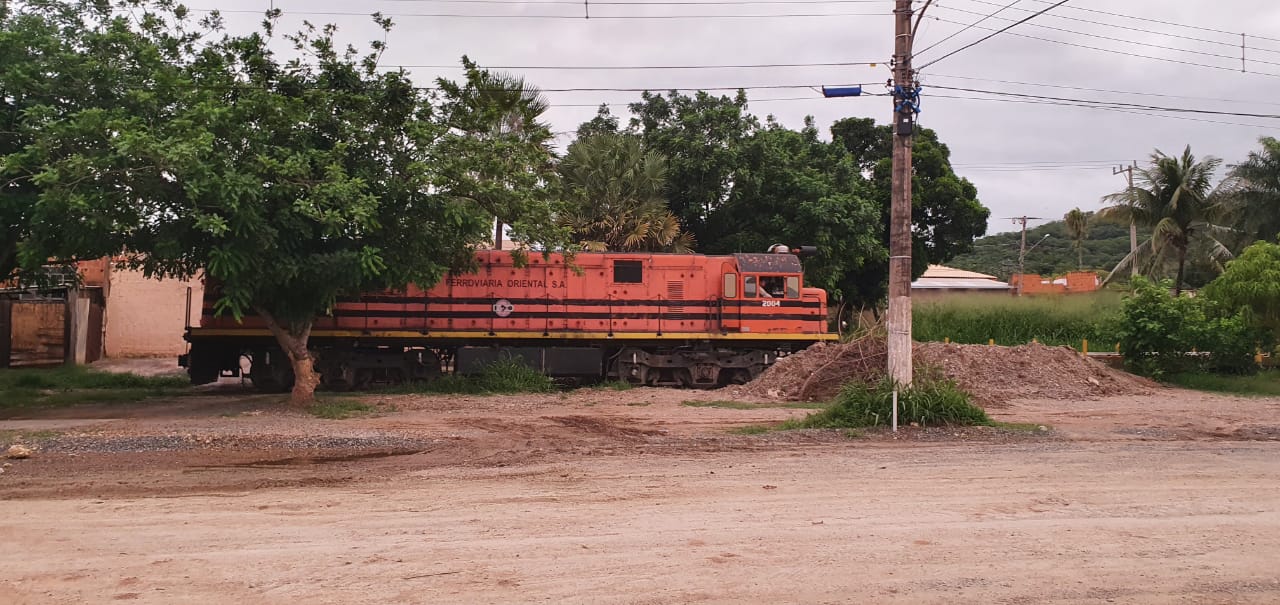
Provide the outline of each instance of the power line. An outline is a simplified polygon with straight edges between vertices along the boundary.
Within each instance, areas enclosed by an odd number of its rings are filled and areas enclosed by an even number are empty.
[[[1003,102],[1068,107],[1079,107],[1091,109],[1118,112],[1141,116],[1164,118],[1225,125],[1241,126],[1265,130],[1278,128],[1275,126],[1207,119],[1166,113],[1156,113],[1139,111],[1131,109],[1092,104],[1085,104],[1000,97],[980,97],[933,94],[930,98],[941,98],[958,100]]]
[[[681,70],[726,69],[785,68],[836,67],[870,66],[887,65],[888,60],[881,61],[847,62],[754,64],[720,65],[486,65],[480,66],[485,69],[532,70],[564,70],[601,71],[624,70]],[[464,69],[460,64],[415,65],[402,64],[400,65],[386,65],[382,67],[403,68]]]
[[[1066,85],[1005,80],[941,74],[929,74],[929,78],[944,78],[1035,87],[1118,94],[1189,100],[1194,100],[1225,103],[1253,103],[1280,107],[1280,102],[1270,102],[1259,100],[1252,100],[1176,95],[1160,93],[1129,91]]]
[[[1133,57],[1179,64],[1233,72],[1240,72],[1237,68],[1223,66],[1141,54],[1059,40],[1015,32],[1008,32],[1008,35],[1068,46]],[[1280,77],[1280,74],[1255,71],[1248,71],[1249,74],[1271,77]],[[940,17],[933,16],[932,19],[942,22],[960,25],[966,24]],[[990,28],[978,27],[978,29],[986,29],[990,32]]]
[[[1054,31],[1087,37],[1159,49],[1233,60],[1240,60],[1240,55],[1225,55],[1218,53],[1169,46],[1085,32],[1078,31],[1041,24],[1031,24],[1031,26]],[[974,15],[979,15],[983,13],[945,6],[941,6],[938,8]],[[1280,65],[1280,62],[1253,59],[1251,62],[1270,65]],[[1240,45],[1227,45],[1239,49]],[[997,18],[1008,21],[1013,19]],[[993,17],[994,13],[986,17]],[[974,25],[969,25],[966,29]]]
[[[1237,42],[1228,42],[1153,30],[1145,29],[1128,25],[1120,25],[1065,15],[1058,12],[1048,16],[1053,18],[1125,30],[1126,31],[1156,35],[1196,42],[1219,45],[1237,49],[1241,47]],[[1261,52],[1280,54],[1280,50],[1269,49],[1246,45],[1246,49]],[[999,6],[998,3],[987,0],[969,0],[976,3],[994,6]],[[1034,10],[1019,7],[1013,10],[1029,12]],[[1072,6],[1066,8],[1074,10],[1087,10]],[[1240,32],[1228,34],[1238,38]],[[1256,39],[1264,39],[1259,36],[1251,36]],[[1137,17],[1129,17],[1133,19],[1141,19]]]
[[[995,91],[934,85],[933,88],[954,91],[996,95],[1039,100],[1055,101],[1101,105],[1148,111],[1159,111],[1177,113],[1185,113],[1242,117],[1265,119],[1280,119],[1280,114],[1265,114],[1190,108],[1171,107],[1140,104],[1116,101],[1111,101],[1057,97],[1005,91]]]
[[[878,4],[887,4],[893,0],[709,0],[630,2],[609,0],[591,2],[592,5],[630,6],[686,6],[747,5],[778,5],[799,4],[803,5]],[[583,2],[576,0],[539,0],[535,1],[515,0],[377,0],[385,2],[424,3],[520,5],[526,6],[549,5],[563,5],[582,6]]]
[[[927,67],[981,43],[1019,25],[1027,22],[1051,10],[1068,2],[1070,0],[1059,0],[1057,3],[1027,17],[1009,25],[991,34],[940,57],[916,68],[918,71]]]
[[[1008,4],[1002,6],[992,13],[984,15],[981,19],[951,34],[920,51],[912,53],[916,55],[922,54],[944,43],[976,26],[1000,13],[1012,7],[1022,0],[1014,0]],[[937,8],[948,8],[939,4]]]
[[[1146,17],[1142,17],[1096,9],[1088,8],[1077,6],[1067,7],[1072,10],[1094,13],[1123,18],[1154,23],[1176,27],[1235,36],[1239,36],[1242,32],[1231,32],[1223,30],[1201,26],[1190,25]],[[1275,38],[1263,36],[1245,34],[1250,37],[1261,40],[1280,42],[1280,38]],[[1043,4],[1047,4],[1050,0],[1031,0]]]
[[[546,15],[447,13],[381,13],[385,17],[408,18],[463,18],[486,19],[535,19],[598,20],[629,20],[721,19],[784,18],[823,18],[857,16],[892,16],[890,12],[834,12],[828,13],[722,14],[648,15],[592,15],[589,19],[581,15]],[[287,11],[284,15],[327,16],[357,16],[368,17],[373,13],[346,11]],[[188,8],[192,11],[206,12],[255,14],[260,15],[265,11],[247,9],[222,9]]]

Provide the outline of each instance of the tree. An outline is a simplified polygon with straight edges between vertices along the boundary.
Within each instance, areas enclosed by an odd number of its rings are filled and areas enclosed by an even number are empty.
[[[955,173],[951,166],[949,148],[939,140],[936,130],[918,129],[913,140],[912,216],[913,230],[913,276],[918,277],[932,264],[941,264],[972,249],[974,239],[985,234],[990,211],[977,199],[977,189],[971,182]],[[888,224],[891,202],[891,152],[892,130],[890,126],[877,126],[872,119],[848,118],[834,123],[831,129],[834,142],[844,148],[865,173],[871,175],[872,197],[879,206],[882,217],[882,240],[887,250],[889,231]],[[883,295],[887,282],[887,264],[867,268],[871,271],[858,280],[865,284],[877,284],[874,301]]]
[[[1108,276],[1107,281],[1132,263],[1146,266],[1146,273],[1150,274],[1170,256],[1176,266],[1175,293],[1180,294],[1183,287],[1188,252],[1196,242],[1203,242],[1207,247],[1207,255],[1216,263],[1225,262],[1232,254],[1214,235],[1228,231],[1217,222],[1227,212],[1212,184],[1213,174],[1222,161],[1212,156],[1198,162],[1188,146],[1180,156],[1169,156],[1158,150],[1154,152],[1148,167],[1134,169],[1134,186],[1102,198],[1112,204],[1098,212],[1099,219],[1125,224],[1131,221],[1152,229],[1152,237],[1138,247],[1137,251],[1126,256]]]
[[[1204,288],[1204,297],[1232,313],[1246,308],[1254,322],[1269,331],[1272,341],[1280,334],[1280,245],[1262,241],[1247,247],[1240,256],[1227,264],[1224,272]]]
[[[186,35],[189,19],[168,3],[137,1],[134,8],[142,13],[136,29],[117,15],[110,18],[143,44],[154,84],[136,87],[130,107],[71,112],[42,124],[22,161],[40,168],[41,204],[66,218],[61,236],[72,241],[105,236],[131,263],[151,276],[190,277],[203,272],[217,292],[217,312],[261,316],[290,360],[295,379],[292,402],[310,402],[317,383],[309,341],[312,324],[341,297],[417,283],[427,288],[449,271],[474,264],[474,246],[485,240],[494,214],[516,222],[551,215],[535,194],[496,196],[502,208],[480,202],[480,196],[538,171],[525,162],[543,151],[519,135],[500,131],[481,146],[455,126],[467,122],[466,111],[487,115],[498,110],[483,104],[438,106],[401,71],[378,70],[381,40],[362,56],[353,49],[339,50],[335,26],[307,27],[288,37],[298,58],[283,62],[268,47],[280,10],[269,12],[262,31],[240,36],[222,34],[216,16],[201,21],[199,35]],[[482,70],[468,69],[468,86],[481,87]],[[374,17],[384,31],[392,26],[388,18]]]
[[[682,232],[678,219],[668,210],[664,197],[666,182],[666,159],[660,153],[644,151],[637,137],[617,134],[595,134],[573,142],[559,168],[564,193],[568,206],[560,220],[572,229],[574,241],[591,250],[690,252],[694,243],[689,234]]]
[[[97,257],[111,250],[109,237],[73,238],[59,237],[67,218],[40,204],[42,188],[38,180],[43,169],[30,161],[30,149],[37,141],[39,130],[63,116],[78,112],[127,111],[138,103],[133,87],[152,81],[161,54],[135,35],[124,20],[113,19],[103,2],[32,0],[16,6],[0,3],[0,61],[6,67],[0,71],[0,158],[3,158],[0,194],[0,283],[19,276],[25,282],[39,282],[39,270],[52,256],[68,262],[78,257]]]
[[[842,302],[877,304],[886,292],[891,128],[870,120],[846,119],[832,125],[833,143],[822,142],[810,120],[800,131],[785,128],[770,119],[763,125],[747,111],[747,98],[741,91],[733,97],[715,97],[702,92],[689,96],[673,92],[665,96],[646,93],[630,108],[633,115],[628,131],[641,137],[645,148],[659,151],[668,157],[668,200],[673,211],[694,235],[702,252],[717,253],[762,250],[770,243],[818,243],[823,256],[807,261],[806,270],[811,283],[819,284]],[[916,275],[969,249],[974,238],[985,232],[989,211],[979,203],[975,186],[951,170],[948,150],[931,130],[923,129],[917,135],[913,209]],[[604,112],[581,128],[591,131],[610,128],[610,116]]]
[[[514,75],[481,69],[465,55],[462,60],[467,73],[466,82],[458,83],[443,78],[436,80],[445,98],[444,109],[450,127],[457,134],[446,140],[447,153],[458,154],[462,157],[487,153],[482,149],[502,145],[512,146],[494,164],[465,163],[468,174],[454,174],[458,181],[473,181],[478,187],[466,193],[472,200],[489,209],[495,215],[494,248],[501,249],[505,226],[529,209],[531,201],[549,199],[554,156],[550,146],[552,134],[548,126],[540,120],[550,105],[539,89]]]
[[[873,303],[879,298],[880,282],[864,280],[865,275],[882,264],[888,253],[880,237],[882,215],[857,167],[839,147],[822,141],[811,119],[806,119],[805,127],[797,132],[770,120],[739,143],[732,188],[722,207],[707,220],[707,232],[716,238],[704,246],[719,252],[764,251],[774,243],[816,245],[820,254],[805,260],[806,284],[828,290],[839,302]]]
[[[1077,268],[1083,269],[1083,243],[1088,238],[1089,224],[1089,217],[1082,211],[1078,207],[1065,214],[1064,218],[1065,228],[1074,248],[1077,252]]]
[[[710,245],[719,235],[708,231],[708,222],[713,214],[724,205],[733,186],[740,145],[758,126],[757,120],[746,111],[747,97],[740,89],[734,97],[716,96],[700,91],[691,96],[672,91],[665,96],[647,92],[642,94],[641,101],[630,105],[631,114],[630,130],[640,136],[644,148],[663,154],[668,159],[667,198],[670,209],[704,251],[721,251]]]
[[[1280,141],[1272,137],[1262,137],[1259,141],[1262,148],[1258,151],[1251,152],[1245,162],[1231,167],[1229,194],[1226,199],[1238,229],[1253,239],[1273,241],[1280,235]]]

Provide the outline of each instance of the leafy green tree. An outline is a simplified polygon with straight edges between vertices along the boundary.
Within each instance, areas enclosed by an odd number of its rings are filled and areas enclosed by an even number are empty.
[[[1205,298],[1232,312],[1244,309],[1255,323],[1268,331],[1273,342],[1280,334],[1280,245],[1268,242],[1258,242],[1245,249],[1241,255],[1227,264],[1224,273],[1205,287],[1203,293]]]
[[[1152,230],[1152,236],[1117,265],[1107,280],[1132,263],[1138,263],[1148,275],[1154,272],[1171,257],[1176,267],[1175,293],[1182,292],[1188,252],[1196,242],[1204,242],[1210,260],[1220,263],[1230,258],[1232,253],[1215,236],[1229,231],[1219,224],[1227,211],[1212,183],[1213,175],[1221,160],[1211,157],[1198,161],[1188,146],[1180,156],[1169,156],[1158,150],[1154,151],[1149,166],[1134,169],[1134,186],[1102,198],[1112,204],[1098,212],[1099,219],[1124,224],[1132,222]]]
[[[3,186],[0,190],[0,283],[21,274],[22,280],[39,282],[39,269],[52,257],[69,260],[79,257],[97,257],[113,250],[106,235],[73,239],[62,234],[67,217],[40,203],[42,167],[29,161],[30,147],[38,143],[40,130],[67,114],[82,112],[102,115],[107,112],[127,113],[140,102],[135,87],[154,82],[163,54],[133,32],[125,20],[114,18],[104,2],[32,0],[20,4],[0,3],[0,61],[5,67],[0,72],[0,154]],[[119,165],[118,172],[129,168]]]
[[[1083,269],[1083,245],[1088,236],[1089,226],[1089,217],[1082,211],[1078,207],[1065,214],[1064,218],[1064,222],[1067,234],[1070,239],[1077,253],[1077,267]]]
[[[1260,142],[1262,150],[1251,152],[1245,162],[1231,167],[1229,175],[1231,180],[1227,202],[1237,228],[1253,239],[1273,241],[1280,235],[1280,141],[1272,137],[1261,137]]]
[[[739,164],[740,146],[758,126],[757,120],[746,111],[747,103],[745,92],[739,91],[734,97],[714,96],[702,91],[691,96],[672,91],[666,95],[644,92],[639,102],[631,104],[630,130],[640,136],[645,149],[663,154],[667,159],[667,200],[671,210],[704,251],[722,251],[713,245],[721,234],[712,232],[708,225],[712,215],[724,205],[734,184],[734,176]]]
[[[568,203],[561,220],[572,229],[574,241],[591,250],[690,252],[693,247],[693,239],[681,230],[678,220],[668,209],[664,197],[666,181],[666,160],[660,153],[644,151],[637,137],[618,134],[595,134],[573,142],[559,167],[564,194]]]
[[[951,167],[949,148],[939,140],[936,132],[930,129],[918,129],[913,140],[912,220],[913,224],[913,277],[922,274],[930,264],[941,264],[972,249],[974,239],[985,234],[990,213],[977,198],[977,189],[971,182],[957,175]],[[882,240],[886,249],[888,245],[888,221],[891,205],[892,132],[890,126],[877,126],[872,119],[848,118],[835,122],[831,129],[834,142],[843,147],[863,170],[871,175],[872,197],[879,206],[882,217]],[[880,285],[874,300],[882,296],[887,279],[887,265],[874,267],[859,281]]]
[[[73,243],[101,237],[149,276],[190,277],[203,272],[216,292],[218,313],[262,316],[291,362],[294,377],[293,402],[308,403],[318,382],[309,345],[311,326],[341,296],[439,281],[445,272],[474,264],[473,246],[485,240],[494,215],[517,223],[552,215],[536,194],[481,196],[534,177],[540,167],[525,162],[542,156],[542,148],[516,132],[495,132],[481,145],[458,125],[501,110],[482,104],[465,105],[449,94],[443,110],[403,72],[378,69],[383,43],[375,40],[365,55],[337,43],[335,26],[311,27],[286,37],[298,59],[281,60],[269,45],[279,11],[270,11],[261,32],[230,36],[215,17],[194,24],[168,2],[135,1],[131,7],[140,24],[112,15],[122,37],[141,41],[138,52],[149,72],[150,84],[132,87],[129,106],[53,114],[34,131],[34,143],[16,160],[36,173],[43,208],[65,218],[58,237]],[[482,70],[469,69],[467,86],[481,87]],[[107,79],[103,87],[128,87],[131,83]],[[390,20],[374,16],[381,28],[390,29]]]
[[[811,122],[798,132],[769,121],[764,126],[747,111],[747,98],[741,91],[733,97],[716,97],[703,92],[690,96],[674,92],[664,95],[644,93],[641,102],[630,105],[633,116],[628,131],[640,136],[646,149],[657,150],[668,157],[668,199],[671,208],[697,240],[700,250],[711,254],[763,249],[772,243],[818,243],[822,256],[806,263],[811,282],[825,287],[839,300],[872,305],[882,298],[886,290],[891,129],[868,120],[841,120],[831,128],[835,143],[822,142]],[[989,212],[977,200],[975,187],[950,169],[949,150],[937,140],[936,132],[925,129],[917,136],[913,210],[916,274],[969,249],[975,237],[984,233]],[[602,111],[596,119],[583,125],[584,133],[612,128],[611,116]]]
[[[451,134],[442,142],[442,153],[468,158],[490,158],[489,162],[467,162],[452,164],[464,172],[450,174],[456,182],[475,184],[474,188],[455,191],[489,210],[495,217],[494,248],[502,247],[504,227],[526,214],[531,206],[553,198],[554,156],[551,148],[552,134],[547,124],[541,121],[550,105],[539,89],[518,76],[485,70],[464,56],[465,82],[456,82],[442,78],[437,81],[444,98],[443,114],[447,116]],[[545,225],[551,224],[551,214],[540,217]]]
[[[774,243],[817,245],[820,255],[805,260],[807,284],[828,290],[838,302],[874,302],[880,297],[880,283],[865,281],[866,272],[877,269],[887,256],[879,228],[883,220],[876,204],[870,198],[870,188],[854,164],[839,147],[822,141],[812,120],[807,120],[802,131],[791,130],[771,121],[739,143],[733,187],[721,208],[708,219],[708,231],[717,238],[706,245],[720,252],[763,251]]]

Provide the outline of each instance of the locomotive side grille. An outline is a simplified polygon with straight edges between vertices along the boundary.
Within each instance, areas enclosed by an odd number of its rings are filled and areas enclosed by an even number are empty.
[[[667,290],[668,296],[670,317],[673,319],[684,319],[685,308],[682,302],[684,299],[684,285],[683,281],[668,281],[668,286]]]

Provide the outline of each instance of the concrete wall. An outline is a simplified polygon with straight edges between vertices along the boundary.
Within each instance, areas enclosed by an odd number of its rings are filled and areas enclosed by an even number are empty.
[[[187,290],[191,288],[191,320],[198,323],[204,287],[198,280],[190,282],[168,279],[164,280],[146,279],[141,272],[115,268],[110,271],[110,288],[106,306],[105,347],[107,357],[148,357],[175,356],[185,352],[186,346],[183,336],[187,314]]]

